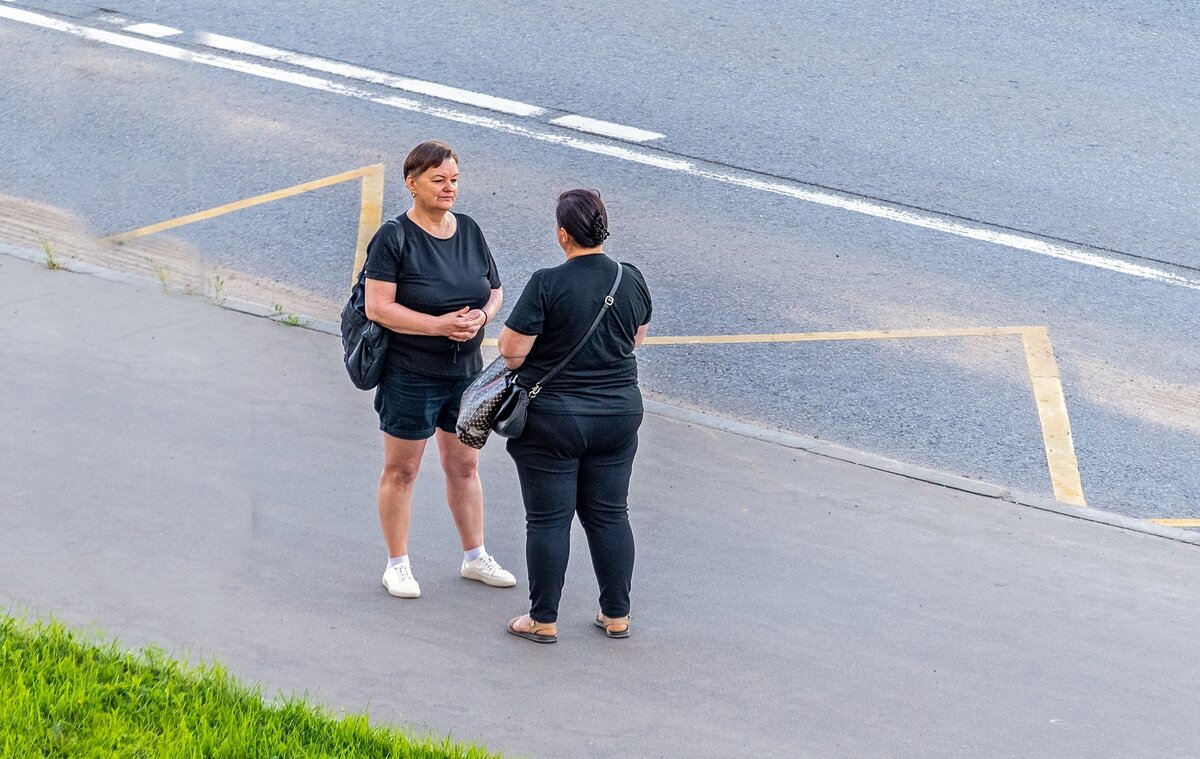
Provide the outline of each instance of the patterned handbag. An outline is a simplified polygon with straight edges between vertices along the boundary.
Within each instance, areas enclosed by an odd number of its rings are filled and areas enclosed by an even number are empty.
[[[507,369],[503,357],[497,357],[477,376],[463,393],[456,428],[457,435],[464,444],[476,449],[482,449],[491,431],[495,415],[513,380],[514,373]]]

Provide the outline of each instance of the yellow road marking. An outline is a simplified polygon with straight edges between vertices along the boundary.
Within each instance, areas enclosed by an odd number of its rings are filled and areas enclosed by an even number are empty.
[[[1170,518],[1166,519],[1149,519],[1150,522],[1167,526],[1184,527],[1200,527],[1200,519],[1182,518]]]
[[[993,327],[987,328],[931,329],[694,336],[648,336],[645,345],[698,345],[771,343],[960,337],[991,337],[1016,335],[1022,338],[1039,417],[1054,495],[1059,501],[1083,507],[1085,502],[1063,393],[1047,330],[1043,327]],[[104,238],[108,242],[119,243],[356,179],[362,180],[358,233],[351,280],[356,279],[364,261],[369,240],[381,223],[384,186],[384,164],[377,164],[267,193]],[[484,346],[496,347],[496,339],[484,340]]]
[[[896,339],[1021,336],[1039,419],[1053,492],[1057,501],[1081,507],[1086,506],[1064,395],[1048,332],[1045,327],[1028,326],[967,328],[761,334],[691,336],[647,336],[644,345],[712,345]],[[486,340],[484,345],[495,346],[496,340]]]
[[[835,332],[760,334],[688,336],[648,336],[643,344],[650,345],[742,344],[751,343],[773,343],[796,342],[926,338],[935,337],[968,337],[1014,335],[1023,334],[1024,327],[1003,327],[995,328],[930,329]]]
[[[108,242],[118,243],[224,215],[230,213],[356,179],[363,179],[362,208],[360,212],[359,250],[365,252],[366,243],[381,222],[384,164],[376,164],[267,193],[104,238]],[[369,228],[364,241],[364,224]]]
[[[1054,495],[1058,501],[1082,507],[1086,507],[1063,390],[1047,329],[1043,327],[1028,327],[1022,334],[1023,345],[1038,412]]]
[[[352,284],[356,279],[365,260],[367,246],[371,238],[382,222],[382,211],[384,192],[384,165],[379,164],[366,168],[374,170],[363,175],[361,187],[361,200],[357,243],[351,279]]]

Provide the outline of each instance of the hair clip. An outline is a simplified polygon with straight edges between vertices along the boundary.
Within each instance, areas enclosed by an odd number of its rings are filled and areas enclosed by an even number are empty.
[[[599,212],[595,212],[593,217],[591,233],[595,245],[599,245],[605,241],[609,235],[609,233]]]

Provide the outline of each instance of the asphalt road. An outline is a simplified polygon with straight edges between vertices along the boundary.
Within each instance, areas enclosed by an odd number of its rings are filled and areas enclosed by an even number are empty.
[[[1141,517],[1200,517],[1200,344],[1200,292],[543,141],[187,62],[156,57],[0,19],[0,189],[78,212],[99,233],[114,233],[375,162],[388,165],[387,214],[405,208],[396,175],[409,146],[432,136],[450,141],[464,157],[460,210],[479,219],[493,245],[512,299],[530,271],[558,260],[550,233],[553,197],[568,186],[597,186],[609,201],[614,231],[609,251],[644,268],[655,294],[657,334],[731,334],[1017,325],[1047,326],[1054,341],[1089,505]],[[127,2],[116,9],[128,21],[154,21],[186,30],[174,43],[199,52],[190,34],[209,31],[657,131],[660,156],[697,155],[707,167],[741,167],[799,183],[810,183],[1113,251],[1111,261],[1154,259],[1178,264],[1163,270],[1190,277],[1196,260],[1200,116],[1194,55],[1200,14],[1180,3],[1133,11],[1058,4],[982,10],[949,4],[859,6],[764,4],[733,9],[690,5],[556,7],[553,14],[525,5],[439,6],[440,27],[393,6],[189,4],[188,10]],[[1051,492],[1038,421],[1018,342],[1004,339],[951,338],[927,341],[654,348],[642,357],[646,389],[667,398],[1035,493]],[[356,227],[358,190],[347,184],[174,231],[218,262],[337,297],[345,287]],[[42,2],[18,6],[66,13],[96,28],[115,30],[112,17],[84,4]]]
[[[731,164],[1197,267],[1199,146],[1194,136],[1200,115],[1200,14],[1192,3],[1162,0],[1127,6],[1074,1],[982,5],[954,0],[863,2],[633,3],[623,0],[581,3],[439,2],[435,21],[419,4],[263,1],[249,6],[221,0],[187,3],[186,7],[150,0],[124,0],[107,6],[130,18],[223,34],[662,132],[669,149]],[[33,0],[31,6],[72,13],[94,12],[88,3]]]

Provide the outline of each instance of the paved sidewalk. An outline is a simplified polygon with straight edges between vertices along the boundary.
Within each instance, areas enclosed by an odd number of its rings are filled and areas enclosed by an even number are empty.
[[[200,299],[0,258],[0,608],[49,615],[138,644],[153,642],[193,658],[216,657],[247,681],[309,694],[331,706],[483,743],[495,750],[528,757],[1194,757],[1200,755],[1196,706],[1200,673],[1200,547],[951,490],[660,416],[647,416],[630,500],[638,546],[633,639],[610,642],[591,626],[596,592],[583,542],[576,543],[556,646],[537,646],[504,634],[503,622],[526,609],[522,513],[512,464],[495,440],[483,452],[489,549],[522,580],[515,589],[497,590],[459,579],[457,538],[441,497],[434,454],[427,458],[416,498],[412,554],[424,596],[415,602],[393,599],[378,585],[384,557],[372,501],[381,452],[369,395],[354,390],[342,372],[337,338],[219,309]]]

